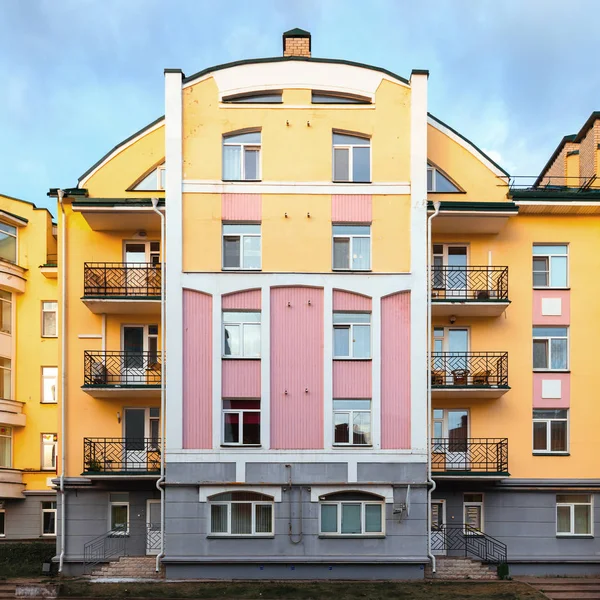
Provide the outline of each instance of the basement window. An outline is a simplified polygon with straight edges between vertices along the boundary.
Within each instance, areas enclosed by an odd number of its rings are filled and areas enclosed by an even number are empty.
[[[371,99],[367,97],[357,95],[331,91],[326,91],[312,90],[312,104],[372,104]]]
[[[282,90],[274,90],[270,91],[263,91],[225,96],[221,99],[223,103],[246,103],[250,104],[257,103],[261,104],[264,103],[282,103]]]

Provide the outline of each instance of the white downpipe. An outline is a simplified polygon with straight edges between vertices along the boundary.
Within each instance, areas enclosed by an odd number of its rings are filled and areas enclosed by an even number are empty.
[[[156,558],[156,572],[160,572],[160,562],[165,554],[164,534],[165,524],[165,494],[164,490],[165,472],[165,458],[166,446],[165,433],[166,429],[165,425],[166,421],[166,363],[165,346],[166,326],[165,322],[166,306],[166,300],[165,287],[166,281],[165,262],[165,216],[163,212],[158,209],[159,198],[152,198],[152,209],[159,215],[161,222],[161,237],[160,241],[161,257],[161,358],[162,362],[161,373],[161,406],[160,413],[161,435],[162,444],[161,451],[160,477],[156,484],[161,496],[161,544],[160,551]]]
[[[66,469],[66,376],[66,346],[67,342],[66,333],[66,307],[67,303],[66,288],[66,215],[63,203],[64,191],[60,188],[57,192],[58,200],[62,216],[60,236],[61,244],[61,255],[60,259],[61,271],[61,364],[61,469],[60,477],[61,511],[61,523],[60,530],[61,540],[58,572],[62,574],[66,549],[66,511],[65,488],[64,484]]]
[[[431,263],[432,251],[432,220],[439,215],[441,204],[440,200],[434,203],[435,212],[427,220],[427,323],[427,426],[427,480],[429,485],[427,509],[427,552],[431,562],[432,568],[432,572],[436,573],[436,559],[432,552],[431,543],[431,530],[432,526],[431,515],[432,494],[436,488],[436,484],[432,477],[432,461],[431,457],[432,449],[432,399],[431,376],[430,372],[431,366],[431,345],[432,323],[432,267]]]

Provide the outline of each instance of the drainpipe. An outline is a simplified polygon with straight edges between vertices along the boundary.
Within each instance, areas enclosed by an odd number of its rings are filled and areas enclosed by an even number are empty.
[[[434,203],[434,213],[428,217],[427,230],[427,325],[427,399],[427,480],[429,485],[427,509],[427,553],[432,565],[432,572],[436,573],[436,559],[432,552],[431,545],[431,529],[432,525],[431,514],[431,508],[432,494],[436,488],[436,484],[432,477],[432,460],[431,456],[432,450],[432,411],[431,366],[431,346],[432,324],[432,266],[431,262],[432,252],[432,220],[439,215],[441,204],[440,200]]]
[[[62,573],[63,569],[66,550],[66,510],[65,487],[64,483],[66,470],[66,400],[67,396],[66,391],[66,348],[67,344],[66,331],[66,307],[67,303],[66,288],[66,215],[63,203],[64,191],[60,188],[57,192],[58,200],[62,216],[60,236],[61,242],[61,255],[60,259],[61,263],[61,330],[60,334],[61,344],[61,456],[60,490],[61,500],[61,525],[60,529],[61,541],[59,559],[59,573]]]
[[[161,496],[161,542],[160,551],[156,558],[156,564],[155,568],[156,572],[160,572],[160,564],[162,559],[165,555],[164,532],[165,526],[165,492],[164,488],[165,474],[165,461],[166,443],[165,439],[166,405],[166,366],[165,343],[165,330],[166,298],[165,289],[166,285],[165,260],[165,214],[158,209],[159,198],[152,198],[152,209],[159,215],[161,222],[161,235],[160,239],[161,259],[161,351],[162,364],[161,385],[161,406],[160,413],[161,435],[161,453],[160,476],[156,484]]]

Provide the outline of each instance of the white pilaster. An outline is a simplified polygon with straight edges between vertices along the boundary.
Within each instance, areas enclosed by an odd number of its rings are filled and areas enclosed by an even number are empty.
[[[218,292],[213,294],[212,299],[212,441],[214,449],[219,449],[222,443],[221,434],[222,392],[222,295]]]
[[[333,290],[332,285],[324,285],[323,320],[324,325],[323,352],[324,365],[323,394],[323,406],[324,416],[323,420],[324,428],[324,449],[331,449],[333,444]]]
[[[270,327],[271,323],[270,318],[270,287],[264,284],[261,290],[261,422],[261,442],[264,449],[270,449],[270,435],[271,431],[270,414],[271,403],[270,390],[270,359],[271,355],[270,350]]]
[[[375,296],[372,299],[372,312],[371,316],[372,322],[371,330],[372,334],[372,359],[371,363],[372,373],[372,441],[374,449],[381,449],[381,420],[382,416],[381,405],[381,321],[381,297]]]

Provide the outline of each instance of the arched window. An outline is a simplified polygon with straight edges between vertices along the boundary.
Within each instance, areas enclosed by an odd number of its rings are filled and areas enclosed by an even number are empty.
[[[369,183],[371,180],[371,170],[370,137],[354,133],[342,132],[333,131],[333,182],[358,182]]]
[[[453,193],[460,192],[459,188],[452,182],[448,176],[439,169],[428,163],[427,170],[427,191],[430,192]]]
[[[261,131],[251,131],[249,132],[235,132],[223,135],[223,165],[222,178],[226,181],[243,181],[245,180],[254,181],[261,180],[260,167]]]
[[[273,497],[254,492],[244,491],[228,492],[217,494],[209,498],[210,510],[210,535],[221,536],[272,536],[274,531],[274,502]]]
[[[346,491],[329,494],[320,498],[320,536],[383,536],[385,532],[385,526],[384,499],[377,495],[359,491]]]

